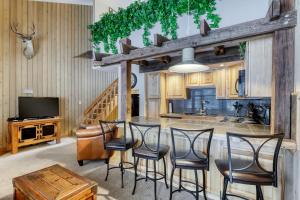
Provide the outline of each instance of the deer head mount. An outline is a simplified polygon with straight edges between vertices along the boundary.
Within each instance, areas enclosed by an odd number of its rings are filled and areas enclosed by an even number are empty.
[[[35,25],[33,24],[31,28],[32,32],[30,34],[26,34],[18,32],[18,25],[16,24],[10,26],[11,30],[15,33],[17,37],[21,39],[23,43],[23,54],[28,60],[33,58],[34,54],[33,39],[33,38],[35,34]]]

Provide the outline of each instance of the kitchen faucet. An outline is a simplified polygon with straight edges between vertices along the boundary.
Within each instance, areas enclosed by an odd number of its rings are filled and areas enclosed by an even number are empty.
[[[204,100],[204,96],[202,94],[200,102],[201,104],[201,106],[199,114],[202,115],[207,115],[207,109],[205,105],[210,103],[208,102],[210,101]]]

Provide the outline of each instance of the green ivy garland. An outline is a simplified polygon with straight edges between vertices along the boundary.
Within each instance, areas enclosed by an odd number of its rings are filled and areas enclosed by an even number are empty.
[[[193,16],[195,25],[196,23],[199,30],[200,28],[200,17],[205,15],[210,24],[210,28],[217,28],[221,19],[215,12],[216,8],[215,7],[216,3],[215,0],[154,0],[142,1],[138,0],[131,4],[125,9],[121,8],[115,13],[111,12],[105,13],[98,22],[96,22],[88,27],[91,31],[93,47],[97,48],[103,42],[105,52],[109,52],[110,50],[114,53],[118,53],[116,43],[118,39],[125,38],[129,36],[134,30],[144,29],[143,38],[143,42],[146,47],[152,44],[151,40],[149,38],[150,34],[150,30],[157,22],[161,23],[162,32],[164,36],[171,36],[172,39],[177,39],[177,32],[178,26],[177,21],[177,17],[188,12],[188,1],[190,4],[190,12]]]
[[[245,58],[246,48],[247,43],[245,42],[240,42],[239,44],[239,48],[240,58],[243,59]]]

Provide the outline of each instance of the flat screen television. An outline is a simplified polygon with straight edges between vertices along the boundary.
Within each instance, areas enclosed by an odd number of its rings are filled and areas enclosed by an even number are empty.
[[[59,116],[59,98],[55,97],[19,97],[18,99],[19,113],[19,118],[25,119],[28,118],[43,118],[54,117]]]

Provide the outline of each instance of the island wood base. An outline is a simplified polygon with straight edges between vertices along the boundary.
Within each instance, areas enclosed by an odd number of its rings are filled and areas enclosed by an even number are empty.
[[[223,186],[223,177],[218,170],[215,164],[215,159],[227,159],[227,148],[226,135],[222,136],[216,132],[211,143],[210,170],[205,172],[208,197],[214,199],[219,199]],[[286,195],[285,190],[289,183],[286,181],[288,177],[291,177],[293,172],[289,170],[292,166],[288,161],[288,154],[291,152],[283,146],[279,154],[278,167],[278,187],[266,186],[262,186],[263,193],[266,200],[279,200]],[[235,183],[233,184],[229,184],[227,192],[243,196],[249,199],[255,199],[256,195],[256,191],[255,186],[244,185]],[[244,158],[253,156],[251,150],[247,145],[241,143],[241,145],[233,147],[233,155],[236,157]],[[260,154],[260,161],[263,166],[270,166],[273,158],[272,155],[273,153],[272,148],[263,148]],[[161,144],[166,144],[172,147],[170,128],[162,128],[161,133],[161,138],[160,140]],[[195,182],[194,177],[194,170],[182,170],[182,178],[185,180]],[[169,178],[172,169],[172,165],[169,154],[166,157],[167,173],[167,177]],[[146,160],[141,160],[139,163],[138,170],[140,174],[145,175]],[[174,174],[173,185],[175,189],[178,186],[179,180],[179,170],[176,170]],[[189,149],[189,143],[186,139],[177,144],[179,148],[185,149]],[[128,162],[134,162],[131,151],[126,152],[123,159]],[[115,153],[111,160],[113,164],[117,165],[119,160],[119,154]],[[161,173],[164,170],[162,161],[157,163],[157,168]],[[156,137],[148,137],[149,143],[158,141]],[[196,145],[202,147],[206,142],[199,141]],[[152,170],[153,166],[149,165],[149,170]],[[199,184],[202,185],[202,180],[199,180]],[[128,128],[127,132],[131,133],[129,127]],[[199,171],[198,177],[201,175],[201,171]],[[193,128],[192,124],[189,125]],[[195,188],[188,188],[191,189]]]
[[[49,141],[56,140],[56,143],[60,143],[61,129],[61,118],[57,117],[55,118],[41,119],[35,120],[13,121],[8,123],[8,128],[10,139],[12,153],[14,154],[18,152],[18,148],[21,147],[40,143]]]

